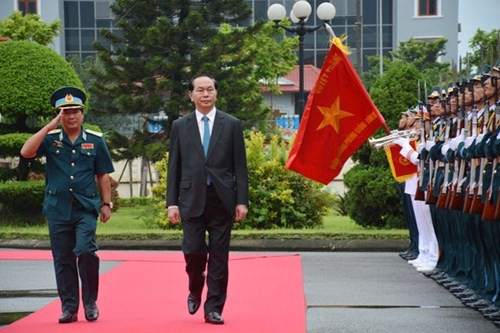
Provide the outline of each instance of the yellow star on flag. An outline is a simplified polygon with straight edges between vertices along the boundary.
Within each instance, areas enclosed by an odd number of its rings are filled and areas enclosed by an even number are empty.
[[[341,119],[347,117],[353,116],[353,114],[349,112],[340,109],[340,96],[338,96],[330,107],[325,107],[317,106],[324,117],[321,123],[316,130],[319,130],[329,125],[333,127],[333,129],[339,134],[339,124]]]

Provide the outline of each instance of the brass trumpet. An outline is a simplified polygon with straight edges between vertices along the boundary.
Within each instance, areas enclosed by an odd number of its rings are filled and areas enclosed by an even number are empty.
[[[379,138],[369,138],[369,144],[373,147],[378,150],[379,149],[390,145],[396,140],[400,138],[410,138],[414,136],[419,134],[419,131],[416,129],[410,129],[408,130],[400,130],[394,131],[390,134],[386,136]]]

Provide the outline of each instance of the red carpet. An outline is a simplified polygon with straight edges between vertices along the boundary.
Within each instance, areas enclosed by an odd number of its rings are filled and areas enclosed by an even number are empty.
[[[99,251],[100,260],[110,260],[123,261],[120,265],[101,276],[98,305],[100,310],[100,316],[97,322],[87,323],[81,308],[79,315],[79,321],[72,324],[58,324],[57,319],[60,314],[60,300],[55,301],[38,311],[2,329],[1,333],[55,333],[59,332],[126,333],[186,332],[253,333],[306,332],[306,307],[304,295],[300,255],[254,255],[232,254],[230,258],[230,279],[227,303],[223,314],[225,325],[212,325],[204,323],[202,306],[195,316],[188,315],[186,302],[187,294],[187,276],[184,270],[182,253]],[[51,260],[50,251],[0,251],[0,260]]]

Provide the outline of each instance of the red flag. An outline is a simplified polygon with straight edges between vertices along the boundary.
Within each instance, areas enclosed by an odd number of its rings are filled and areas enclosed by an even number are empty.
[[[299,173],[308,178],[326,184],[333,180],[340,172],[344,164],[355,151],[386,121],[375,106],[346,55],[339,47],[333,44],[324,63],[307,102],[294,145],[291,150],[285,168]]]
[[[407,180],[417,173],[417,166],[412,163],[406,158],[400,155],[401,148],[399,145],[393,144],[384,148],[390,166],[391,172],[394,178],[397,182],[401,183]],[[413,140],[409,142],[413,149],[416,149],[416,142]]]

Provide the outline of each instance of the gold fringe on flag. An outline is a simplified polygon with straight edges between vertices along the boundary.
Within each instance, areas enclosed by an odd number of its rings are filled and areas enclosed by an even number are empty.
[[[345,35],[343,35],[339,37],[335,37],[331,39],[331,43],[338,47],[343,53],[344,53],[350,56],[351,52],[348,48],[348,46],[343,43],[347,40],[347,36]]]
[[[389,146],[384,147],[384,148],[390,168],[392,176],[398,183],[402,183],[411,178],[416,174],[412,173],[400,175],[396,172],[396,166],[394,165],[393,156]]]

